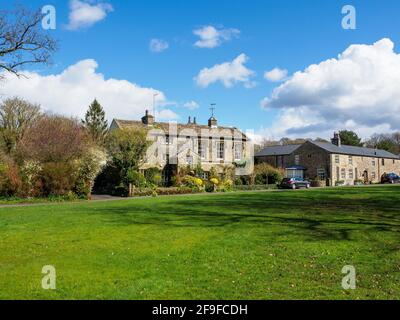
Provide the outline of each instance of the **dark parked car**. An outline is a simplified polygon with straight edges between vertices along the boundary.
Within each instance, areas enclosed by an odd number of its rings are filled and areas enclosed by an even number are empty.
[[[382,179],[381,177],[381,182],[382,184],[387,183],[393,184],[397,183],[400,183],[400,178],[397,174],[393,173],[385,174],[387,173],[383,174]]]
[[[288,188],[292,189],[305,188],[309,189],[311,185],[312,184],[308,181],[301,178],[284,178],[279,186],[281,188]]]

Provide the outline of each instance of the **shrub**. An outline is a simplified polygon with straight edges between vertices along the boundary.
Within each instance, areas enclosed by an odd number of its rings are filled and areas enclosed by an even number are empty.
[[[126,180],[128,184],[130,183],[134,185],[136,187],[142,189],[140,188],[144,188],[147,186],[147,182],[145,176],[141,173],[131,168],[132,169],[129,169],[126,176]]]
[[[147,170],[146,170],[144,175],[147,182],[151,184],[156,186],[160,186],[162,183],[162,177],[161,170],[160,170],[157,168],[151,168]]]
[[[205,191],[209,193],[215,192],[215,185],[211,182],[206,182],[205,187]]]
[[[77,171],[76,163],[65,162],[57,162],[55,163],[47,163],[43,164],[40,178],[41,182],[41,195],[46,196],[52,195],[61,196],[68,194],[76,186],[77,180]]]
[[[271,185],[267,185],[263,184],[264,185],[249,185],[235,186],[234,185],[233,190],[238,191],[253,191],[262,190],[277,189],[277,185],[275,184]]]
[[[227,179],[223,182],[223,186],[226,191],[231,191],[233,187],[233,181],[231,179]]]
[[[282,180],[283,176],[283,174],[282,170],[277,169],[266,163],[262,163],[255,166],[254,171],[252,177],[252,184],[273,184],[278,182]]]
[[[217,186],[219,184],[219,180],[216,178],[211,178],[210,181],[214,186]]]
[[[114,188],[111,193],[114,196],[123,197],[127,197],[129,193],[129,191],[127,187],[124,185],[122,184],[115,187]]]
[[[21,192],[23,184],[18,167],[17,165],[12,162],[7,162],[9,163],[0,164],[0,194],[4,196],[17,196],[21,195]]]
[[[193,177],[188,175],[186,176],[185,176],[183,180],[183,184],[188,187],[197,188],[199,189],[203,187],[204,184],[202,179],[195,177]]]
[[[20,173],[23,184],[23,190],[24,195],[29,197],[32,196],[37,196],[38,194],[38,190],[34,187],[38,187],[38,183],[39,175],[42,169],[42,167],[40,163],[36,161],[26,161],[23,165],[20,170]]]

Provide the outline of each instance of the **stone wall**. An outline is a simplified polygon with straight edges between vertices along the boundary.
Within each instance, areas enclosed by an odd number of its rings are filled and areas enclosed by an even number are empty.
[[[325,174],[325,179],[330,178],[331,171],[330,162],[330,154],[326,151],[309,142],[306,142],[291,155],[291,165],[297,164],[302,166],[306,168],[304,176],[309,179],[315,179],[318,175],[318,170],[324,170]],[[296,156],[299,156],[299,161],[300,162],[296,163]]]
[[[331,170],[333,174],[332,179],[334,182],[343,180],[346,185],[353,185],[355,180],[361,180],[367,183],[379,183],[381,180],[381,176],[385,173],[389,173],[393,172],[400,175],[400,160],[386,159],[382,160],[382,158],[368,157],[357,156],[341,155],[331,154],[331,161],[332,165]],[[342,176],[343,168],[345,173],[345,177]]]

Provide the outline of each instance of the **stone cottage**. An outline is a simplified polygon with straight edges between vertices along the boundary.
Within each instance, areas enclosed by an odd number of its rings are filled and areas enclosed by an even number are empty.
[[[255,163],[265,162],[270,164],[275,167],[285,169],[287,177],[300,177],[302,178],[326,180],[329,186],[338,183],[343,183],[347,185],[353,185],[356,181],[361,181],[365,183],[375,183],[380,182],[381,178],[384,173],[395,173],[400,175],[400,157],[384,150],[370,148],[342,145],[339,133],[335,133],[331,143],[323,142],[308,141],[300,145],[292,145],[268,147],[259,152],[255,156]]]

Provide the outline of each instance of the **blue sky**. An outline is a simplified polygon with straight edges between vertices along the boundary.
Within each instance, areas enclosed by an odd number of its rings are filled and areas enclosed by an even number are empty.
[[[355,110],[356,104],[352,105],[352,112],[344,111],[353,122],[343,124],[343,119],[339,118],[325,131],[318,129],[330,120],[325,114],[314,115],[315,108],[328,106],[310,103],[304,117],[310,119],[315,115],[315,123],[309,123],[302,118],[296,126],[296,120],[283,130],[271,128],[278,124],[285,126],[285,121],[290,115],[303,112],[303,105],[286,106],[278,101],[275,107],[260,107],[264,98],[271,98],[273,90],[282,85],[297,71],[302,71],[309,66],[336,57],[353,44],[371,45],[384,38],[389,38],[395,45],[399,43],[400,31],[398,16],[400,12],[400,1],[370,1],[263,0],[236,0],[200,1],[166,0],[127,1],[123,0],[87,1],[91,5],[108,3],[114,9],[106,11],[106,16],[90,26],[68,28],[71,1],[31,0],[28,5],[36,9],[50,3],[57,8],[57,29],[49,32],[60,40],[60,48],[54,57],[54,66],[30,69],[41,76],[61,74],[68,67],[86,59],[97,61],[96,73],[101,73],[107,79],[125,80],[144,88],[153,88],[163,93],[166,99],[159,101],[159,109],[167,109],[180,117],[178,121],[184,122],[189,115],[198,117],[199,121],[205,123],[210,114],[209,103],[217,103],[216,114],[221,124],[232,125],[245,129],[253,129],[259,134],[276,138],[283,136],[327,136],[332,129],[341,129],[340,124],[351,129],[360,128],[361,134],[365,136],[372,133],[368,128],[385,131],[397,130],[395,123],[388,123],[383,120],[375,124],[374,119],[364,119],[358,122]],[[253,73],[248,80],[234,82],[229,88],[219,81],[209,83],[206,88],[195,81],[201,70],[232,61],[243,53],[248,58],[243,65]],[[235,30],[220,45],[213,48],[199,48],[194,45],[200,39],[193,32],[206,26],[211,26],[218,30]],[[343,15],[342,6],[352,4],[357,9],[357,30],[344,30],[341,25]],[[272,82],[264,79],[264,73],[277,67],[288,70],[288,78],[280,82]],[[140,107],[132,108],[132,114],[125,113],[119,114],[109,99],[105,110],[114,110],[113,116],[138,118]],[[168,43],[168,48],[161,52],[152,52],[149,48],[150,39],[160,39]],[[304,94],[293,91],[297,83],[288,86],[288,93],[295,97]],[[200,106],[193,110],[185,108],[184,104],[193,101]],[[77,116],[86,106],[71,106]],[[6,88],[2,92],[6,95],[16,94],[13,90]],[[9,1],[0,0],[1,8],[9,6]],[[322,96],[323,92],[316,90],[311,95]],[[293,111],[282,115],[288,106]],[[382,102],[394,98],[386,95]],[[327,77],[322,81],[338,81]],[[367,94],[374,95],[374,87]],[[57,112],[69,111],[55,108]],[[47,109],[54,108],[47,102]],[[81,102],[77,99],[70,104]],[[288,98],[279,96],[277,100]],[[24,95],[22,88],[18,93]],[[150,104],[146,98],[144,104]],[[334,112],[329,117],[336,117]]]

